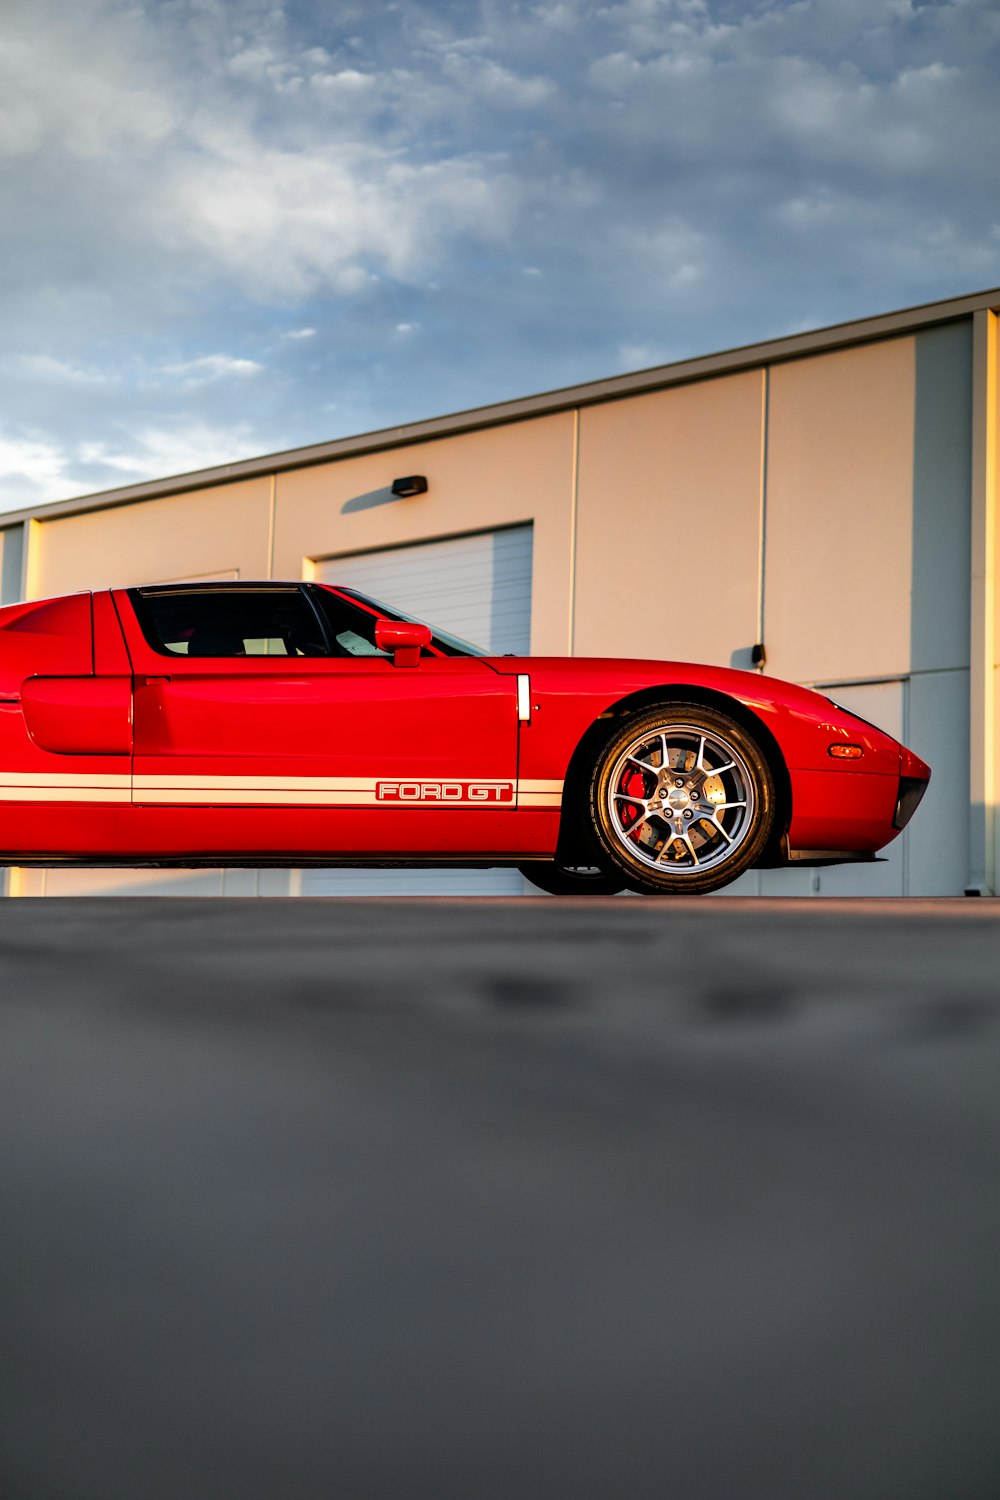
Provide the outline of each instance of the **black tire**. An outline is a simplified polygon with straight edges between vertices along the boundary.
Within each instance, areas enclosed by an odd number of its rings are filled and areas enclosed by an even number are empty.
[[[521,865],[519,871],[527,880],[546,893],[557,895],[605,896],[618,894],[627,887],[625,879],[614,873],[609,874],[598,866],[562,866],[552,861],[540,861]]]
[[[769,764],[757,741],[741,724],[718,710],[690,702],[665,703],[630,716],[616,729],[596,761],[588,791],[589,815],[604,863],[617,870],[628,888],[645,893],[704,894],[724,887],[756,863],[767,845],[775,815],[774,781]]]

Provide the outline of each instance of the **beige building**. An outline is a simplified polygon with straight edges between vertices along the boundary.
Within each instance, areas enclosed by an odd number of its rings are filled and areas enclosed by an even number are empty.
[[[997,890],[997,562],[998,290],[411,425],[0,516],[2,602],[142,582],[221,578],[311,578],[352,583],[500,651],[651,656],[749,667],[753,646],[763,643],[768,673],[819,688],[895,734],[931,763],[935,776],[919,814],[879,867],[749,874],[732,890],[812,894],[950,894]],[[371,889],[520,890],[513,872],[207,872],[177,873],[16,871],[6,879],[10,895],[117,890],[326,892]],[[427,492],[397,499],[391,483],[413,473],[427,477]]]

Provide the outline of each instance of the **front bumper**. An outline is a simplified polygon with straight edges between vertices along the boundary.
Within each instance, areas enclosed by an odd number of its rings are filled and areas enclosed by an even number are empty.
[[[929,779],[902,775],[899,780],[899,789],[893,819],[893,827],[898,831],[902,830],[910,820],[918,807],[929,785]]]

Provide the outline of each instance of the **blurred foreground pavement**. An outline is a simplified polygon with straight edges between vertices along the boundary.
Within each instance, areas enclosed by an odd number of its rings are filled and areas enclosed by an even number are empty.
[[[90,900],[0,902],[0,1495],[5,1500],[364,1500],[997,1500],[1000,1476],[1000,902],[773,902],[716,900],[294,901]]]

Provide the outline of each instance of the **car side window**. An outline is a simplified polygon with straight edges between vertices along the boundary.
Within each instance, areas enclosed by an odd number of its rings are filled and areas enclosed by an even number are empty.
[[[330,655],[322,624],[302,590],[294,586],[260,589],[232,587],[209,588],[159,587],[128,591],[149,646],[161,654],[203,658],[285,657],[321,657]]]
[[[313,600],[323,617],[330,638],[333,655],[347,657],[382,657],[388,659],[390,654],[380,650],[375,641],[375,631],[378,615],[328,590],[313,587],[309,590]]]

